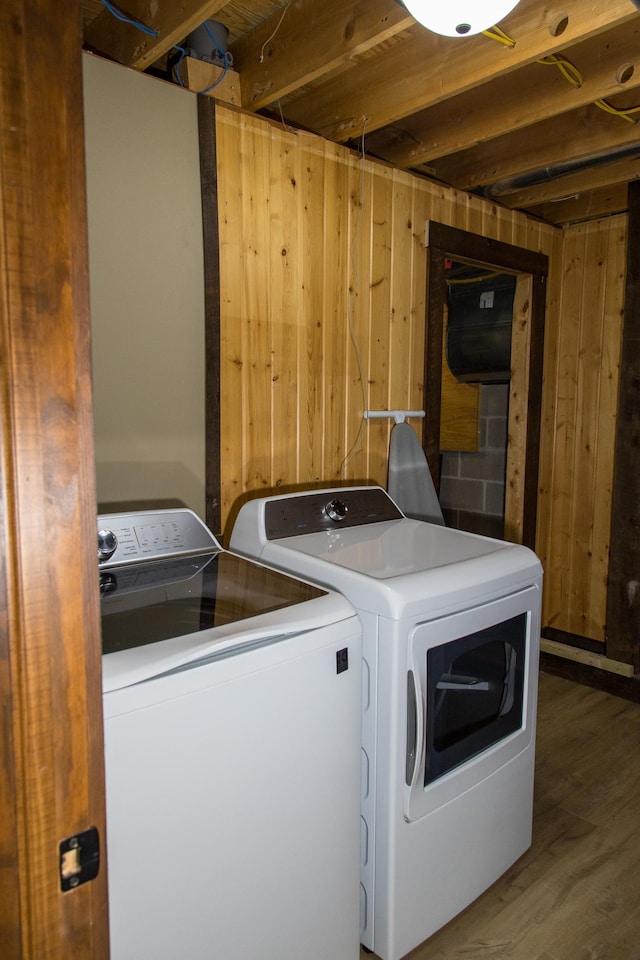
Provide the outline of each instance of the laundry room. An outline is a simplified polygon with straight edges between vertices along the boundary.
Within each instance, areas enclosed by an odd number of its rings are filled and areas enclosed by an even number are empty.
[[[386,485],[391,419],[364,420],[364,410],[428,409],[426,419],[409,421],[427,450],[431,469],[450,485],[449,450],[487,469],[487,450],[477,443],[487,427],[478,405],[479,386],[460,382],[453,393],[428,339],[425,321],[430,298],[445,296],[430,279],[437,253],[427,238],[437,225],[451,245],[467,238],[479,261],[527,252],[547,259],[542,319],[535,318],[529,263],[518,262],[507,404],[499,410],[509,441],[504,452],[504,520],[508,539],[522,539],[525,525],[545,570],[543,621],[552,644],[586,644],[585,670],[606,646],[608,659],[631,663],[635,655],[610,585],[609,555],[613,512],[619,369],[632,359],[622,349],[628,219],[625,213],[560,228],[381,163],[328,141],[217,102],[214,114],[184,90],[85,53],[84,57],[98,498],[101,503],[178,498],[197,511],[217,533],[228,535],[241,498],[289,487],[369,481]],[[201,199],[199,140],[215,139],[215,210]],[[537,374],[529,368],[534,321],[540,362]],[[436,369],[443,388],[434,402],[427,372]],[[191,176],[172,177],[176,165]],[[447,349],[442,335],[434,349]]]
[[[508,183],[528,165],[476,181],[464,163],[491,165],[487,146],[452,136],[457,108],[475,125],[473,87],[509,91],[492,57],[519,56],[520,70],[558,77],[559,99],[578,89],[580,115],[599,99],[632,116],[634,56],[627,48],[640,32],[640,15],[633,0],[594,5],[572,0],[542,41],[533,0],[522,0],[501,25],[517,46],[487,36],[429,40],[440,54],[444,43],[490,45],[485,71],[456,88],[457,52],[446,65],[447,95],[431,104],[414,94],[402,117],[385,106],[389,77],[378,89],[380,117],[362,91],[373,85],[370,63],[412,39],[417,27],[400,4],[377,3],[386,30],[367,24],[368,39],[344,23],[333,67],[281,90],[271,102],[248,106],[233,86],[201,97],[187,86],[221,73],[235,81],[250,45],[269,60],[309,13],[311,0],[228,6],[231,61],[182,65],[178,84],[151,60],[146,71],[123,49],[98,50],[98,19],[110,11],[100,0],[72,4],[86,34],[62,21],[49,0],[46,32],[21,0],[9,0],[31,32],[11,32],[27,60],[29,36],[43,55],[22,100],[6,87],[4,127],[14,136],[24,108],[28,165],[9,136],[4,146],[3,219],[19,232],[5,262],[6,325],[4,504],[9,521],[4,539],[9,630],[0,678],[8,711],[6,769],[12,771],[1,838],[7,865],[0,898],[3,929],[12,930],[8,958],[26,960],[68,957],[71,936],[84,960],[107,960],[105,870],[75,890],[59,886],[59,864],[78,856],[60,845],[96,826],[104,837],[98,599],[95,593],[95,546],[79,551],[96,518],[128,510],[191,510],[228,549],[242,508],[256,500],[329,489],[323,511],[347,489],[387,488],[395,411],[404,411],[449,530],[489,536],[538,557],[543,572],[538,630],[533,601],[510,607],[499,622],[528,616],[538,640],[541,672],[533,847],[485,892],[459,900],[458,916],[410,944],[416,960],[478,954],[514,960],[565,960],[570,956],[636,960],[629,850],[640,850],[630,812],[637,741],[640,655],[636,503],[640,495],[637,435],[639,194],[628,170],[634,126],[598,107],[593,125],[620,124],[609,145],[610,164],[567,171],[566,189]],[[452,267],[513,279],[508,367],[492,381],[453,373],[447,357]],[[569,941],[571,910],[560,910],[540,924],[533,900],[519,900],[523,922],[501,907],[528,885],[552,912],[552,889],[561,885],[574,908],[616,917],[611,951],[595,918],[581,940]],[[549,58],[560,53],[583,66],[619,40],[618,83],[569,84]],[[388,930],[355,950],[398,960],[409,939]],[[426,135],[418,114],[429,109],[435,136],[450,131],[440,153],[417,150]],[[577,854],[561,873],[545,874],[544,865],[564,845]],[[524,717],[536,696],[528,673],[517,682]],[[190,3],[190,15],[223,19],[226,7]],[[51,228],[41,244],[28,211],[36,209]],[[348,98],[346,77],[361,67],[368,78]],[[36,98],[57,62],[64,79]],[[502,638],[507,664],[526,647]],[[537,589],[538,573],[529,571],[515,591]],[[117,4],[143,23],[144,3]],[[464,628],[469,636],[495,625],[481,618]],[[589,835],[606,855],[599,874]],[[584,143],[574,152],[579,161],[599,149]],[[549,107],[543,124],[562,120],[562,110]],[[487,144],[509,135],[494,122]],[[55,849],[54,882],[42,866]],[[446,615],[468,616],[459,597]],[[603,779],[591,782],[591,748]],[[344,86],[344,111],[330,106]],[[580,871],[591,880],[577,900]],[[442,665],[443,684],[458,683]]]

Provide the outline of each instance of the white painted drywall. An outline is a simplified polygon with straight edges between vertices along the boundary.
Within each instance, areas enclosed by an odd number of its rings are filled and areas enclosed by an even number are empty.
[[[205,516],[204,292],[201,206],[196,96],[180,88],[85,53],[84,58],[85,120],[97,481],[99,504],[152,502],[160,506],[179,501]]]

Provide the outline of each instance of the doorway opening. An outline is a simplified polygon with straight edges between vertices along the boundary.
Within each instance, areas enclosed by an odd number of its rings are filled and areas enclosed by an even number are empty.
[[[436,490],[441,491],[441,426],[444,336],[444,321],[447,309],[446,266],[451,261],[515,276],[516,280],[511,337],[508,431],[504,504],[504,538],[535,548],[541,413],[545,307],[548,258],[538,252],[474,234],[433,221],[426,222],[427,265],[427,305],[425,351],[425,421],[423,445]]]
[[[445,271],[447,290],[444,322],[445,328],[443,356],[440,449],[441,484],[440,500],[446,524],[451,527],[503,539],[505,530],[505,495],[511,363],[512,320],[517,277],[491,269],[448,260]]]

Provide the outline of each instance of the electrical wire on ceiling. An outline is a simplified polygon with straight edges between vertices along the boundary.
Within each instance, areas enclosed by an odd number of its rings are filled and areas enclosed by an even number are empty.
[[[109,0],[101,0],[104,7],[118,20],[131,26],[155,39],[159,38],[159,32],[141,21],[133,18],[121,11]],[[231,62],[231,56],[227,51],[223,51],[210,28],[206,19],[203,24],[216,49],[221,56],[223,72],[215,82],[196,93],[201,94],[207,94],[221,83],[225,77]],[[172,71],[177,82],[180,86],[185,87],[178,69],[187,53],[184,47],[177,44],[171,48],[179,52],[180,56],[173,66]]]
[[[572,85],[578,88],[582,86],[583,80],[583,76],[575,65],[565,58],[555,54],[551,54],[546,57],[536,60],[537,64],[545,65],[556,66],[565,79]]]
[[[291,3],[287,3],[284,8],[281,16],[276,27],[273,32],[263,44],[259,55],[258,62],[263,63],[264,59],[264,52],[265,48],[274,38],[279,30],[281,25],[288,10]]]
[[[122,22],[130,25],[152,37],[157,38],[159,35],[158,31],[150,27],[139,20],[135,19],[121,11],[109,0],[101,0],[105,8],[117,19]]]
[[[493,26],[493,27],[482,32],[483,35],[500,43],[510,48],[515,47],[516,41],[511,38],[498,26]]]
[[[543,58],[538,59],[534,62],[543,65],[549,65],[557,67],[565,79],[572,85],[578,88],[582,86],[584,79],[582,73],[573,63],[563,56],[555,54],[551,54]],[[609,103],[604,99],[595,99],[592,104],[606,112],[630,123],[637,123],[634,115],[640,112],[640,106],[625,108],[619,108]],[[494,27],[481,33],[485,36],[510,47],[516,46],[516,41],[498,27]]]

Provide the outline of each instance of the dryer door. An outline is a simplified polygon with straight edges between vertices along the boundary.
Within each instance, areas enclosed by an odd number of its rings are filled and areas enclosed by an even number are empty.
[[[539,629],[539,588],[530,588],[470,610],[417,625],[411,633],[409,643],[405,819],[412,820],[421,817],[506,763],[530,743],[533,736]]]

